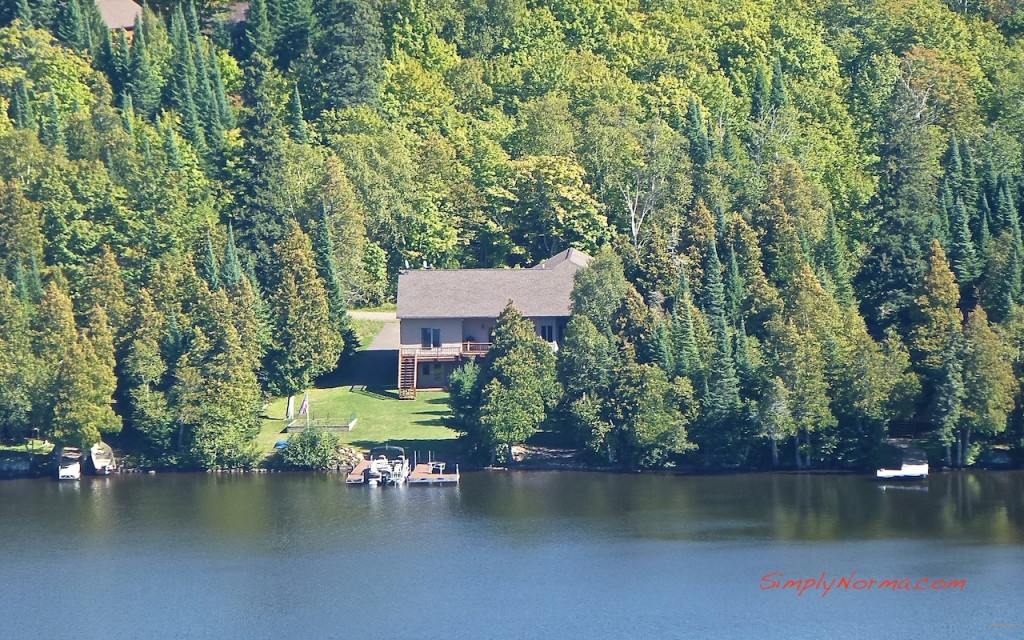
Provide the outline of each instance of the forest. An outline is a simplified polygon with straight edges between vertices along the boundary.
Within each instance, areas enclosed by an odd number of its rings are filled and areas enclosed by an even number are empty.
[[[528,266],[571,246],[596,257],[577,279],[569,328],[557,355],[544,347],[513,308],[505,309],[489,356],[462,368],[452,381],[450,426],[496,459],[540,429],[561,432],[596,462],[639,468],[687,463],[703,466],[865,467],[875,463],[891,430],[926,434],[937,462],[960,467],[1024,451],[1024,42],[1024,8],[1009,0],[253,0],[243,15],[225,0],[152,0],[130,29],[109,30],[93,0],[5,0],[0,13],[0,438],[13,441],[31,435],[86,445],[110,433],[149,465],[182,468],[248,467],[260,462],[254,439],[266,397],[298,393],[341,365],[357,344],[345,309],[393,302],[398,271],[409,264],[439,268]]]

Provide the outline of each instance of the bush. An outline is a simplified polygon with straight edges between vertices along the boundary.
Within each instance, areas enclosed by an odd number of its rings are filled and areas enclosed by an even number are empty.
[[[339,442],[337,436],[319,427],[309,427],[300,433],[291,435],[288,440],[288,446],[281,451],[281,456],[285,466],[297,469],[318,470],[327,469],[333,464]]]

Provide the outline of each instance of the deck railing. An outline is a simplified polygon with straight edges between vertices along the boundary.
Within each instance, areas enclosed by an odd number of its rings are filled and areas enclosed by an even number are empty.
[[[492,343],[472,342],[464,342],[457,346],[429,347],[401,347],[401,356],[409,356],[416,355],[418,359],[428,360],[432,359],[453,358],[472,355],[484,355],[492,347]]]

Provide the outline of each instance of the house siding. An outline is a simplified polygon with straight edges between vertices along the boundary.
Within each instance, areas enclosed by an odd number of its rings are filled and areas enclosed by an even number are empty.
[[[462,332],[463,321],[459,319],[402,319],[400,325],[400,340],[402,348],[419,348],[421,344],[421,332],[422,328],[440,329],[441,347],[459,347],[463,341]]]

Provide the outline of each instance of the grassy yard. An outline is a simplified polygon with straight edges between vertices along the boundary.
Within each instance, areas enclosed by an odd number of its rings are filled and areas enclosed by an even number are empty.
[[[359,338],[359,349],[365,349],[380,332],[386,323],[384,321],[367,319],[351,318],[350,320],[353,328]]]
[[[396,303],[387,303],[379,306],[358,307],[360,308],[351,309],[351,311],[370,312],[396,312]]]
[[[23,442],[19,443],[0,443],[0,451],[31,452],[37,454],[44,455],[49,453],[53,450],[54,444],[44,440],[31,439],[27,443]]]
[[[330,419],[332,424],[345,424],[355,415],[357,423],[353,431],[337,433],[343,443],[367,450],[378,444],[390,443],[405,447],[407,451],[434,452],[443,456],[457,450],[456,433],[441,425],[441,418],[448,413],[447,392],[420,392],[415,400],[398,400],[394,390],[352,388],[346,386],[310,390],[311,419]],[[276,440],[287,439],[288,435],[282,433],[286,423],[284,419],[287,399],[277,398],[268,407],[259,440],[260,448],[270,453]],[[295,405],[297,410],[302,398],[297,395]]]

